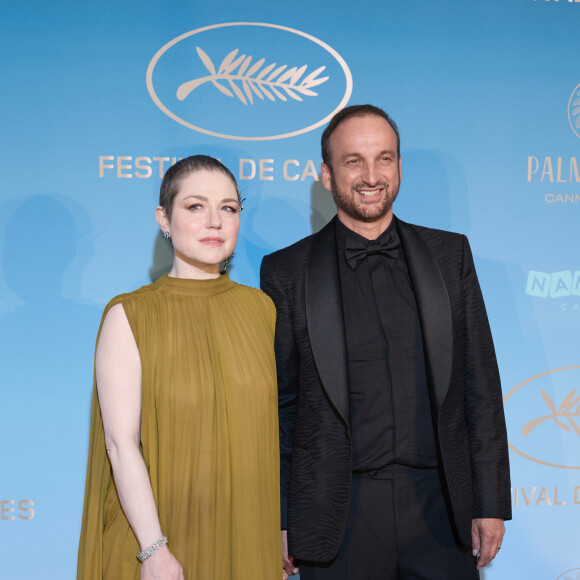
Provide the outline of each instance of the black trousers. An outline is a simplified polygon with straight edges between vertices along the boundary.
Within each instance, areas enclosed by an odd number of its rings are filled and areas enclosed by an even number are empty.
[[[323,564],[300,562],[300,580],[477,580],[479,576],[471,549],[460,545],[457,541],[447,510],[437,469],[417,469],[394,465],[375,472],[353,475],[352,493],[345,535],[337,556],[332,562]]]

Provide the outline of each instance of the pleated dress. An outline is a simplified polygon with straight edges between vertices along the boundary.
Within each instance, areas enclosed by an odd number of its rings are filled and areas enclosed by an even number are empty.
[[[169,548],[184,569],[185,580],[272,580],[281,578],[278,421],[274,345],[275,309],[270,299],[259,290],[238,285],[225,275],[213,280],[189,280],[164,276],[154,283],[113,299],[106,308],[102,319],[114,304],[122,304],[138,347],[142,369],[141,451],[149,474],[163,533],[169,538]],[[120,505],[106,451],[103,427],[95,382],[93,397],[88,465],[77,575],[78,580],[139,580],[141,565],[135,557],[140,547]]]

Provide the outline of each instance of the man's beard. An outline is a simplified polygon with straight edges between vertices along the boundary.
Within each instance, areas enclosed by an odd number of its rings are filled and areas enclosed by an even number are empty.
[[[398,187],[393,191],[390,184],[383,182],[376,183],[373,187],[382,187],[386,193],[385,197],[379,205],[375,204],[371,205],[357,205],[354,200],[354,196],[345,195],[338,187],[334,178],[334,174],[331,171],[331,190],[336,206],[351,218],[361,222],[370,223],[378,221],[388,214],[398,194]],[[361,183],[351,187],[351,191],[358,188],[361,189],[369,188],[369,186]]]

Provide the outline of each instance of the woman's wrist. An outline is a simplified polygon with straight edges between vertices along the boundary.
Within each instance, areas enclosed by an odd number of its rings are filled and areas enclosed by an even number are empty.
[[[168,543],[168,538],[163,534],[158,540],[143,550],[137,553],[137,559],[141,562],[143,562],[152,556],[156,553]]]

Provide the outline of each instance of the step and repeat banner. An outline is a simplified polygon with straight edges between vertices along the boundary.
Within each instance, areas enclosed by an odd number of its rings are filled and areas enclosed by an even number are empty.
[[[234,280],[257,287],[261,257],[320,229],[334,214],[334,204],[319,180],[321,131],[332,115],[347,104],[371,103],[383,107],[400,125],[403,164],[402,186],[394,211],[406,221],[469,235],[493,330],[502,378],[510,446],[513,511],[500,557],[485,570],[483,579],[579,580],[578,524],[580,513],[580,0],[372,0],[293,3],[160,1],[79,3],[65,0],[55,2],[4,3],[1,16],[0,265],[0,578],[7,580],[73,580],[84,490],[95,337],[103,307],[111,297],[148,283],[169,269],[171,254],[153,218],[163,172],[178,159],[198,152],[218,157],[232,170],[247,198],[232,273]]]

